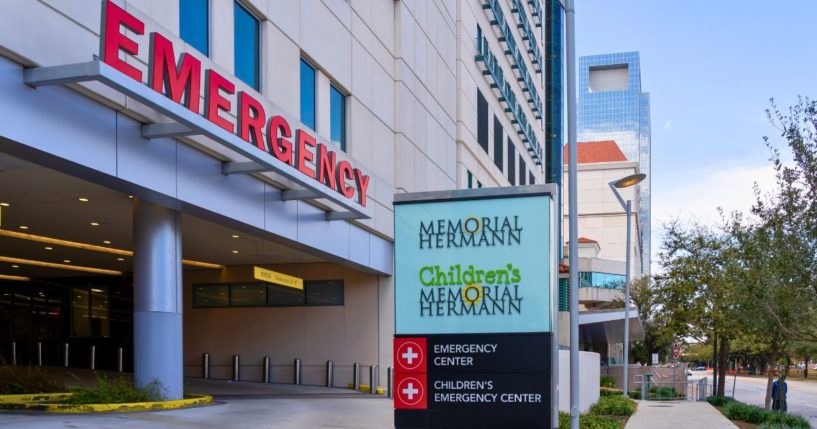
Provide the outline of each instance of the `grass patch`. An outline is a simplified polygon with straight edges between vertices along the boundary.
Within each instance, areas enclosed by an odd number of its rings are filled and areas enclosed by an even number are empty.
[[[44,393],[65,392],[66,388],[63,384],[55,381],[41,368],[28,366],[0,366],[0,394],[31,394]]]
[[[156,380],[144,387],[135,387],[129,379],[122,377],[110,380],[104,375],[97,375],[96,384],[90,387],[81,387],[71,389],[73,395],[65,400],[64,403],[77,405],[82,404],[109,404],[163,401],[163,396],[161,392],[161,384]]]
[[[636,407],[636,403],[629,399],[623,396],[608,396],[600,398],[599,402],[590,407],[589,413],[592,415],[605,416],[631,416],[635,411]]]

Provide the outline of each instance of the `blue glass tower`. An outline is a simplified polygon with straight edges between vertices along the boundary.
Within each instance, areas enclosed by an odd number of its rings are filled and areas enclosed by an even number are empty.
[[[649,93],[642,92],[641,87],[640,60],[638,52],[626,52],[579,57],[579,92],[577,128],[579,141],[593,141],[614,140],[619,146],[629,160],[638,162],[640,171],[647,174],[645,181],[641,183],[639,217],[641,228],[640,240],[642,260],[642,274],[648,275],[650,271],[651,249],[650,233],[651,205],[651,166],[650,159],[651,137]]]

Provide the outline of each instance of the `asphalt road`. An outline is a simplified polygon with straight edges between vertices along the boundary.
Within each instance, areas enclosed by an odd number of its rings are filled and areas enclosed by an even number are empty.
[[[813,429],[817,427],[817,382],[793,381],[787,381],[788,389],[787,401],[789,413],[798,414],[808,419]],[[734,392],[734,399],[753,405],[764,406],[767,380],[765,378],[737,377]],[[733,376],[728,376],[725,387],[726,396],[732,396]],[[704,376],[704,372],[694,372],[690,380]],[[708,376],[711,384],[711,372]]]

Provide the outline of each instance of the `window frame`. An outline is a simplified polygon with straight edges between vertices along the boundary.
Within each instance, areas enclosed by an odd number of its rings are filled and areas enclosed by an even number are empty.
[[[345,152],[347,151],[348,117],[348,102],[347,97],[349,96],[334,83],[330,82],[330,97],[329,110],[330,120],[330,142],[338,146],[341,150]],[[341,117],[339,123],[341,128],[340,133],[340,141],[335,141],[333,136],[334,108],[334,99],[336,93],[341,100]]]
[[[184,37],[182,29],[184,26],[184,22],[191,22],[183,18],[190,15],[185,14],[182,7],[182,3],[185,1],[195,1],[193,0],[179,0],[179,38],[206,56],[210,58],[211,38],[211,0],[203,0],[205,4],[205,36],[204,40],[205,46],[203,51],[197,46],[189,40]]]
[[[299,68],[299,102],[300,106],[299,119],[301,123],[314,131],[317,127],[317,67],[302,56],[300,59]],[[306,122],[304,118],[304,84],[303,80],[305,67],[312,71],[311,111],[311,124]]]
[[[237,78],[257,91],[261,92],[261,66],[262,62],[261,53],[261,25],[262,19],[257,16],[249,7],[238,0],[233,0],[234,5],[233,32],[234,41],[233,70],[234,74]],[[238,43],[237,32],[237,17],[236,13],[239,9],[243,10],[255,23],[255,57],[254,78],[255,84],[248,82],[239,76],[237,68],[238,62],[238,49],[236,49]]]

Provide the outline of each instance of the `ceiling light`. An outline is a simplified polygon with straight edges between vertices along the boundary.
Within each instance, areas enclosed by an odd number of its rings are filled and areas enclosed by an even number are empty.
[[[81,197],[77,199],[81,202],[89,202],[89,199],[84,197]]]
[[[234,235],[233,233],[232,238],[239,238],[239,235],[235,234]]]
[[[111,241],[109,240],[103,240],[103,243],[106,244],[111,244]]]
[[[135,197],[133,195],[129,195],[128,197],[129,199],[133,199]]]
[[[12,268],[19,268],[19,265],[12,265]]]
[[[9,207],[10,205],[10,203],[4,202],[0,202],[0,206],[5,207]]]
[[[75,271],[80,271],[101,274],[114,275],[118,276],[123,274],[119,271],[90,267],[78,266],[61,264],[42,261],[17,258],[4,256],[0,256],[0,262],[18,263],[22,265],[30,265],[50,268],[63,269]]]
[[[71,260],[66,259],[62,261],[65,263],[71,263]]]
[[[48,246],[47,246],[43,249],[48,250],[53,250],[53,248]]]
[[[94,292],[99,293],[103,292],[103,290],[94,288],[92,288],[91,291]]]
[[[98,226],[101,225],[97,222],[91,222],[90,225],[93,226]]]
[[[0,274],[0,280],[24,281],[29,281],[32,280],[28,277],[9,275]],[[9,296],[9,294],[4,294],[4,296]]]
[[[232,253],[237,254],[240,252],[237,250],[232,250]]]
[[[118,260],[116,261],[124,261],[124,258],[120,257],[116,259]]]
[[[25,230],[29,229],[29,227],[24,225],[20,225],[19,228],[20,229]]]
[[[72,241],[37,235],[12,231],[7,230],[0,228],[0,237],[8,237],[48,244],[53,244],[62,246],[100,252],[124,256],[133,256],[133,252],[126,250]],[[224,269],[223,265],[212,263],[183,259],[182,263],[186,265],[212,269]],[[52,250],[52,247],[46,247],[46,250]]]

